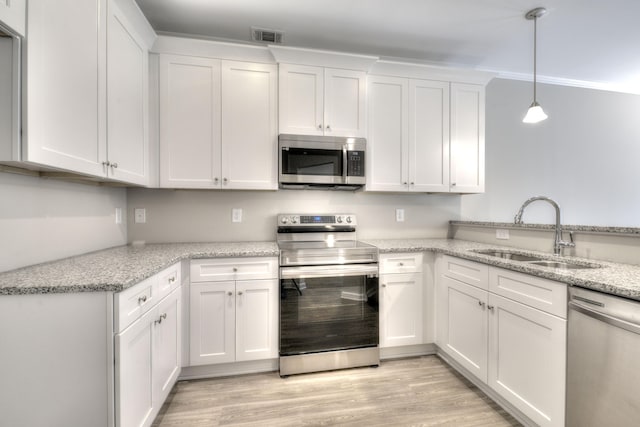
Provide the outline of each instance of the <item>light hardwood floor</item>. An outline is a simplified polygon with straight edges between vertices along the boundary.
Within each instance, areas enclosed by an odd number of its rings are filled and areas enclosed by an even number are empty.
[[[473,385],[454,371],[435,355],[416,358],[383,361],[379,368],[362,368],[292,376],[285,379],[280,378],[277,372],[203,380],[178,382],[153,425],[157,427],[180,426],[431,426],[521,426],[518,422],[494,403]]]

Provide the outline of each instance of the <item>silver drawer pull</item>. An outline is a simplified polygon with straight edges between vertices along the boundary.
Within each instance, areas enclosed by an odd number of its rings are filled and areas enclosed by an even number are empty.
[[[146,302],[147,300],[147,296],[145,295],[143,296],[138,298],[138,304],[141,304]]]
[[[404,267],[404,263],[400,262],[397,264],[402,267],[403,265]]]
[[[173,276],[169,278],[169,283],[172,283],[176,281],[176,278],[177,277]]]
[[[234,273],[238,271],[239,270],[235,267],[233,267],[233,271]]]
[[[491,311],[493,312],[495,307],[491,305],[488,305],[487,308]]]
[[[233,296],[233,292],[229,291],[228,294],[228,296]]]
[[[239,296],[243,295],[243,293],[244,292],[240,291],[238,293]]]

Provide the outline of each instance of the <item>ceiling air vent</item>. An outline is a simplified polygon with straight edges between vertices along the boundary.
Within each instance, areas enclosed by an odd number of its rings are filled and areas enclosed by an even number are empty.
[[[282,44],[284,36],[283,32],[274,30],[251,27],[252,35],[252,39],[258,42],[276,44]]]

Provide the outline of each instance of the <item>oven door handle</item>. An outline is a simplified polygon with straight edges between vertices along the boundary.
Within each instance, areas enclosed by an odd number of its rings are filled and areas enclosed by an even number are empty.
[[[334,265],[328,266],[324,265],[320,266],[286,267],[280,267],[280,279],[286,279],[309,278],[336,277],[357,276],[378,277],[378,264],[372,264],[370,265]]]

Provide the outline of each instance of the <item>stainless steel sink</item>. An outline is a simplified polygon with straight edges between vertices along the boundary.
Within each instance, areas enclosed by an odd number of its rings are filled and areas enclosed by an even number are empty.
[[[513,252],[494,249],[486,249],[484,250],[474,250],[473,252],[513,261],[518,261],[529,264],[544,267],[566,270],[585,269],[599,268],[602,266],[595,264],[581,264],[558,260],[551,260],[536,256],[522,254]]]
[[[492,256],[505,259],[516,261],[530,262],[533,261],[542,261],[543,258],[521,254],[504,251],[496,250],[475,250],[476,253],[481,254]]]
[[[578,264],[559,261],[552,261],[543,260],[539,261],[532,261],[528,263],[531,264],[545,267],[549,267],[557,269],[571,270],[576,269],[585,269],[598,268],[601,266],[595,265]]]

